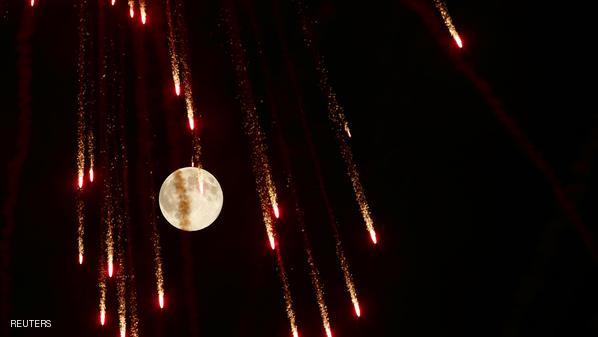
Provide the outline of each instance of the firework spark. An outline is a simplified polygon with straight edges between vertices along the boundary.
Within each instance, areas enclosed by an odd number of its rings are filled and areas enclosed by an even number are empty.
[[[111,5],[114,6],[116,2],[116,0],[111,0]]]
[[[446,4],[443,0],[434,0],[434,4],[441,15],[445,25],[449,31],[455,42],[459,48],[463,48],[463,43],[461,38],[459,34],[452,21],[452,19],[448,11]]]
[[[35,0],[31,0],[30,2],[30,6],[33,7],[35,6]]]

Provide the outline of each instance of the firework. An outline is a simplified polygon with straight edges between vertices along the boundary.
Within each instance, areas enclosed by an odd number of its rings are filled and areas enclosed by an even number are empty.
[[[131,18],[134,18],[135,12],[135,7],[134,9],[135,3],[135,1],[134,0],[130,0],[128,1],[129,9],[129,14]]]
[[[311,162],[317,178],[320,192],[326,209],[328,214],[329,223],[333,233],[335,242],[335,251],[338,263],[342,272],[345,287],[353,305],[357,317],[360,317],[361,312],[356,289],[350,269],[349,264],[344,252],[333,209],[326,190],[324,181],[312,138],[310,129],[307,123],[303,107],[303,101],[301,92],[299,89],[297,77],[288,50],[286,43],[286,39],[282,36],[281,21],[276,21],[280,40],[285,58],[287,71],[290,78],[290,83],[296,97],[302,127],[304,131],[306,143]],[[287,171],[291,171],[290,159],[285,157],[287,164]],[[350,138],[350,131],[347,124],[345,124],[345,131]],[[268,68],[266,64],[263,64],[264,71],[268,74]],[[274,113],[277,109],[270,109]],[[284,144],[284,140],[280,141]]]
[[[140,0],[139,4],[140,10],[140,15],[142,24],[146,25],[147,19],[146,4],[146,0]]]
[[[77,217],[78,221],[77,234],[77,241],[79,260],[79,264],[83,264],[84,248],[84,205],[81,196],[77,196]]]
[[[101,266],[100,268],[98,285],[100,293],[99,304],[99,309],[100,323],[102,326],[105,325],[106,315],[106,283],[105,272]],[[104,258],[100,257],[101,262],[100,265],[103,265],[102,259]]]
[[[452,19],[448,11],[446,4],[443,0],[434,0],[434,4],[441,15],[445,25],[459,48],[463,48],[463,44],[462,40],[455,27],[452,21]]]
[[[35,6],[35,0],[31,0],[30,2],[30,6],[33,7]]]
[[[359,175],[348,140],[351,136],[350,128],[342,107],[338,101],[335,91],[330,83],[326,66],[323,58],[317,50],[313,42],[313,35],[311,25],[304,14],[303,3],[299,0],[295,0],[296,8],[298,12],[301,24],[301,29],[304,35],[304,40],[306,47],[310,50],[316,64],[316,69],[319,76],[319,86],[321,91],[327,102],[327,106],[328,118],[336,137],[338,146],[345,165],[345,169],[351,184],[354,194],[355,199],[359,207],[360,212],[371,240],[375,245],[378,241],[370,209]]]
[[[168,31],[168,46],[171,66],[171,70],[174,84],[175,92],[176,96],[180,96],[181,90],[181,85],[179,67],[179,62],[178,53],[176,49],[176,39],[173,22],[171,8],[170,0],[166,0],[165,6],[166,16]]]

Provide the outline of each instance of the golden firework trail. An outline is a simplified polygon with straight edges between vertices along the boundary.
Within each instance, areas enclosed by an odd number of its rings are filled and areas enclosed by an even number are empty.
[[[152,218],[151,222],[152,228],[152,241],[154,253],[154,271],[155,275],[156,287],[158,298],[158,303],[160,308],[163,309],[165,304],[165,300],[164,281],[162,261],[160,243],[160,239],[159,234],[156,223],[154,214],[152,214]],[[155,193],[152,193],[151,198],[152,203],[152,207],[156,207],[155,197]]]
[[[114,237],[113,233],[114,225],[114,219],[112,199],[110,195],[112,187],[110,182],[106,182],[104,199],[105,223],[105,238],[104,245],[106,257],[108,276],[112,277],[113,273],[114,263]]]
[[[324,297],[324,289],[319,274],[308,237],[305,227],[303,213],[296,203],[296,209],[298,217],[299,228],[303,235],[304,246],[307,262],[310,269],[310,277],[318,305],[323,327],[328,337],[332,337],[330,322],[327,306]]]
[[[105,260],[100,256],[99,278],[98,285],[100,293],[99,304],[99,321],[102,326],[106,325],[105,324],[106,318],[106,291],[107,293],[106,284],[106,274],[103,265]]]
[[[178,53],[176,49],[176,38],[172,16],[172,11],[171,7],[170,0],[166,0],[165,4],[166,18],[168,30],[168,44],[171,68],[175,92],[176,96],[180,96],[181,90],[181,84],[179,68],[179,60]]]
[[[452,21],[452,19],[448,11],[446,4],[443,0],[434,0],[434,4],[441,15],[445,25],[449,31],[449,32],[459,48],[463,48],[463,43],[461,38],[459,34]]]
[[[135,283],[135,279],[132,272],[128,279],[129,281],[128,285],[129,295],[129,323],[130,329],[129,327],[131,337],[139,337],[139,320],[137,310],[137,293]]]
[[[119,253],[119,271],[117,279],[117,285],[118,307],[119,325],[120,337],[125,337],[127,328],[127,323],[126,319],[127,315],[126,300],[126,276],[124,270],[124,263],[121,250]]]
[[[231,38],[228,43],[231,50],[233,65],[237,79],[237,83],[239,91],[239,102],[244,115],[243,126],[246,134],[250,141],[252,167],[261,208],[263,220],[265,226],[268,239],[272,250],[276,249],[276,234],[274,229],[272,215],[277,218],[280,216],[275,185],[274,186],[265,140],[265,136],[260,125],[256,107],[252,95],[243,47],[238,37],[231,32]]]
[[[77,235],[78,257],[79,264],[83,264],[84,254],[84,204],[81,196],[79,194],[77,197],[77,222],[78,220]]]
[[[145,25],[147,21],[147,8],[146,0],[140,0],[139,2],[141,22]]]
[[[89,180],[91,184],[94,180],[94,164],[95,160],[94,151],[94,146],[95,138],[92,130],[90,126],[88,134],[88,145],[89,167],[89,172],[88,170]]]
[[[373,221],[370,209],[359,175],[358,171],[349,142],[351,135],[350,128],[342,107],[337,99],[336,93],[329,81],[328,72],[323,59],[319,54],[313,43],[311,26],[304,13],[303,4],[301,0],[297,0],[295,3],[301,23],[301,29],[304,35],[304,41],[307,48],[311,51],[316,63],[316,69],[319,75],[319,87],[327,101],[327,106],[328,118],[334,131],[345,166],[346,172],[351,183],[355,199],[358,205],[363,220],[372,242],[376,244],[378,240]]]
[[[187,115],[187,120],[189,128],[191,131],[195,130],[197,119],[193,93],[192,76],[189,64],[189,52],[187,47],[188,41],[186,31],[186,27],[184,23],[183,4],[181,0],[175,0],[174,14],[175,18],[175,27],[178,34],[179,50],[178,48],[179,61],[178,63],[181,68],[183,89],[185,96],[185,104]]]
[[[261,208],[263,220],[271,247],[276,253],[277,268],[282,286],[285,309],[293,337],[299,337],[298,327],[289,283],[280,248],[276,243],[276,234],[273,224],[273,216],[279,215],[278,210],[276,190],[273,182],[264,134],[260,126],[256,106],[254,102],[248,75],[246,58],[243,46],[240,39],[237,25],[231,11],[224,11],[224,24],[228,28],[229,38],[228,42],[239,91],[239,101],[244,117],[244,130],[250,141],[252,167]]]
[[[82,1],[79,10],[79,24],[78,28],[79,40],[79,45],[77,71],[78,75],[78,85],[79,87],[77,99],[78,106],[77,121],[77,184],[79,189],[83,189],[84,179],[85,157],[85,137],[86,135],[85,118],[87,86],[85,66],[86,46],[86,23],[84,11],[86,2]]]
[[[283,260],[280,252],[280,248],[278,246],[276,250],[277,261],[277,265],[280,279],[282,284],[283,292],[283,296],[285,303],[285,307],[291,330],[293,337],[299,337],[298,326],[296,322],[296,317],[288,279],[284,266]]]

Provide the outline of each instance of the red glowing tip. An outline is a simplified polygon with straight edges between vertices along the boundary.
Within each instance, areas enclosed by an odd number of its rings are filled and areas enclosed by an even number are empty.
[[[35,0],[31,0],[30,2],[30,6],[33,7],[35,4]]]
[[[188,121],[190,130],[194,130],[195,126],[194,120],[193,117],[188,117]]]
[[[100,322],[102,326],[105,324],[105,312],[102,310],[100,313]]]
[[[277,204],[274,204],[273,207],[274,214],[277,219],[280,217],[280,213],[279,208]]]
[[[121,327],[120,333],[120,337],[125,337],[126,333],[126,330],[122,328]]]
[[[93,182],[94,180],[94,171],[92,167],[89,170],[89,178],[90,182]]]
[[[112,277],[113,273],[113,264],[110,262],[109,261],[108,268],[108,276],[111,277]]]
[[[295,337],[299,337],[299,334],[297,330],[294,330],[293,332],[293,336]]]
[[[454,38],[455,41],[459,48],[463,48],[463,43],[460,37],[461,36],[456,35]]]
[[[181,91],[180,84],[175,84],[175,92],[177,96],[180,96]]]
[[[162,310],[164,307],[164,296],[161,292],[159,295],[159,305]]]
[[[273,237],[271,237],[269,238],[271,249],[274,250],[275,248],[275,241]]]
[[[135,12],[134,13],[134,8],[132,7],[130,7],[130,13],[129,13],[131,18],[134,18]]]
[[[141,18],[142,24],[144,24],[145,26],[147,19],[147,15],[146,17],[145,13],[142,13]]]
[[[329,327],[325,329],[327,330],[326,331],[327,337],[332,337],[332,333]]]
[[[370,234],[372,242],[375,244],[377,244],[377,236],[375,231],[374,230],[370,230]]]
[[[83,262],[83,254],[79,254],[79,264],[81,265]]]
[[[83,175],[79,175],[78,180],[78,186],[80,190],[83,186]]]
[[[112,7],[113,5],[114,7],[116,0],[112,0],[111,3]]]
[[[354,303],[354,306],[355,312],[357,316],[358,317],[362,316],[361,315],[360,307],[358,303]]]

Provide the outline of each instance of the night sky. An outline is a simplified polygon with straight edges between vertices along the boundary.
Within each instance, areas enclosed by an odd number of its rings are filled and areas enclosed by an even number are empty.
[[[173,95],[162,1],[151,1],[148,26],[129,21],[126,1],[117,0],[117,9],[106,9],[107,25],[122,48],[122,72],[126,138],[129,161],[130,247],[137,291],[141,336],[290,336],[275,259],[268,246],[251,168],[249,142],[242,129],[242,116],[228,43],[227,17],[234,18],[247,55],[249,73],[260,122],[264,130],[281,203],[280,242],[294,298],[300,336],[324,336],[286,178],[291,172],[324,286],[334,336],[594,336],[598,334],[598,233],[598,180],[598,119],[590,72],[595,71],[590,9],[564,2],[547,2],[448,0],[447,5],[466,47],[457,49],[431,0],[370,1],[306,0],[306,16],[315,21],[315,44],[325,59],[330,80],[351,124],[351,143],[378,232],[379,244],[372,246],[360,216],[326,112],[313,61],[303,42],[298,19],[290,0],[184,1],[195,100],[199,111],[204,167],[217,177],[225,194],[221,216],[206,230],[184,234],[161,218],[158,223],[165,271],[166,309],[160,312],[156,300],[146,198],[172,171],[189,164],[190,144],[182,101]],[[101,163],[97,170],[98,182],[86,188],[86,264],[77,265],[76,220],[77,11],[72,0],[39,1],[33,11],[24,1],[0,0],[0,122],[2,138],[1,315],[1,336],[118,336],[115,281],[109,282],[107,326],[98,326],[98,258],[100,250]],[[318,173],[323,177],[359,294],[363,317],[356,319],[337,265],[327,211],[318,184]],[[51,329],[9,329],[10,319],[52,319]],[[148,148],[154,160],[153,181],[147,182],[143,154]],[[142,108],[148,112],[151,130],[145,138],[136,113]],[[317,165],[311,160],[300,108],[316,149]],[[97,54],[91,55],[91,72],[97,76]],[[98,30],[95,24],[89,32],[95,40]],[[94,127],[103,125],[98,112]],[[297,91],[290,79],[297,77]]]

